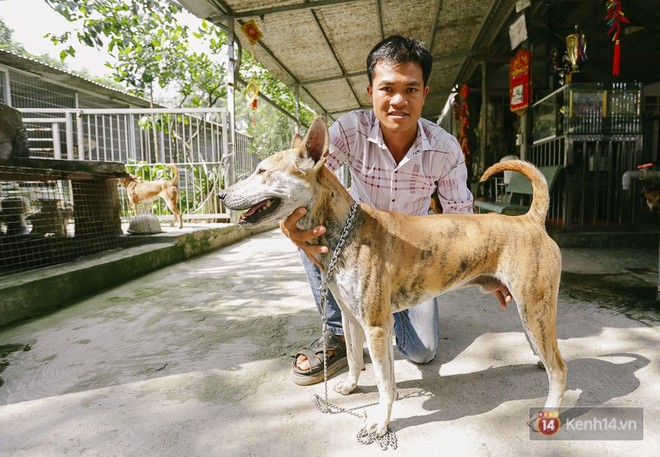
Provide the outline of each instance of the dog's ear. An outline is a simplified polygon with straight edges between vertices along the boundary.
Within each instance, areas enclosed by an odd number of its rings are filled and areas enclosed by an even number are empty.
[[[297,148],[302,144],[303,140],[299,133],[296,132],[293,137],[291,145],[291,149],[293,149]]]
[[[303,144],[308,155],[316,163],[323,159],[329,147],[329,133],[325,119],[321,116],[317,116],[312,123],[303,141]]]

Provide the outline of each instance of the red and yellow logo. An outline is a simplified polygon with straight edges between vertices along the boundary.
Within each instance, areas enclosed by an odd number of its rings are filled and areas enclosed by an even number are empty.
[[[537,418],[536,425],[539,432],[540,433],[545,436],[552,436],[558,433],[560,429],[561,423],[559,417],[559,411],[540,411]]]

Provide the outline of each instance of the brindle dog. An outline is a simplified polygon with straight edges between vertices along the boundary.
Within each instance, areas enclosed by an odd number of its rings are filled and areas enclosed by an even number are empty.
[[[556,310],[561,268],[561,256],[559,248],[546,232],[544,223],[549,204],[547,184],[542,174],[531,164],[521,161],[507,161],[491,166],[480,180],[509,169],[520,172],[530,179],[534,190],[533,201],[528,213],[516,217],[496,214],[453,214],[414,216],[376,210],[364,204],[359,205],[353,224],[329,283],[329,288],[341,306],[349,363],[348,377],[334,388],[339,392],[347,395],[355,389],[363,366],[363,347],[365,338],[372,361],[380,398],[374,414],[369,414],[364,430],[382,436],[387,430],[393,402],[397,396],[393,368],[393,313],[416,305],[449,290],[478,284],[484,292],[491,292],[504,283],[513,296],[525,331],[547,372],[549,390],[543,410],[555,411],[560,407],[565,389],[567,368],[559,352],[556,331]],[[331,171],[324,166],[329,144],[328,128],[324,119],[318,116],[313,122],[305,138],[295,137],[291,149],[279,152],[262,161],[251,176],[227,189],[221,198],[227,208],[247,211],[240,217],[239,226],[254,227],[286,218],[298,207],[306,207],[307,212],[297,225],[303,231],[323,224],[327,230],[317,241],[331,247],[330,253],[318,255],[318,259],[327,269],[354,200]]]

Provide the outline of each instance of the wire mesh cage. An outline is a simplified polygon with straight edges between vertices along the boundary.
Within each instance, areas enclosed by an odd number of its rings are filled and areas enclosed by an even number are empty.
[[[120,215],[120,205],[117,189],[117,179],[104,174],[70,172],[11,166],[0,166],[0,276],[12,273],[55,264],[75,259],[119,246],[122,233]]]

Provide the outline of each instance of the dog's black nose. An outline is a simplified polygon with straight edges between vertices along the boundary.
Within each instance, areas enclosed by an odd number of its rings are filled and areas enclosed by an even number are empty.
[[[226,196],[226,193],[222,192],[224,193],[219,194],[218,198],[222,201],[223,201]]]

